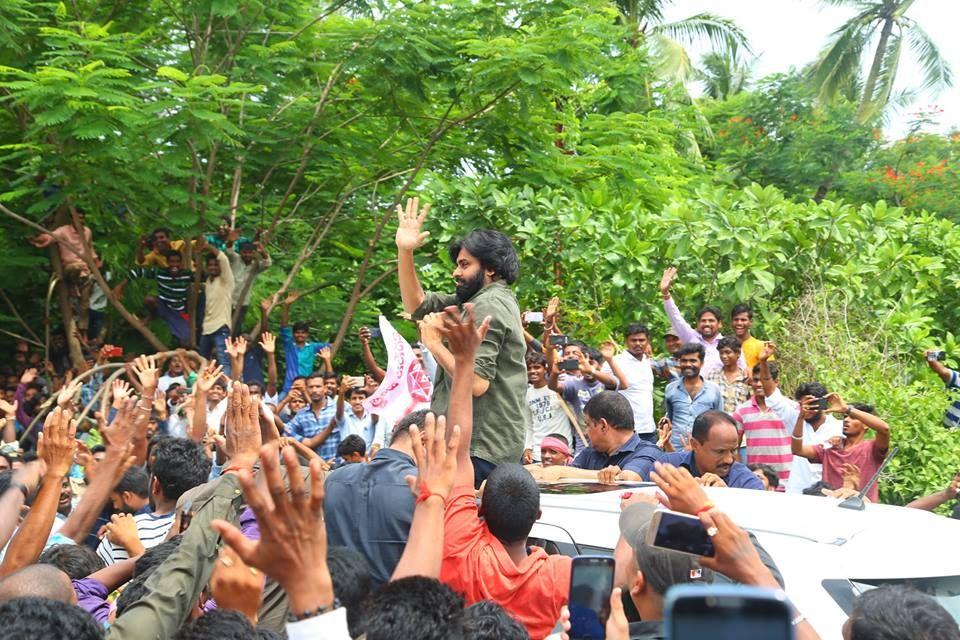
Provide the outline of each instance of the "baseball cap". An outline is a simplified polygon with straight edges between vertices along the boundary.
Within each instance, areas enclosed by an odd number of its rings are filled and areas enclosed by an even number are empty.
[[[665,331],[663,335],[663,337],[672,336],[676,338],[677,338],[681,337],[672,329],[668,329],[670,330]]]
[[[657,509],[656,505],[644,503],[636,503],[630,505],[620,513],[619,525],[621,534],[634,550],[637,566],[652,589],[660,595],[665,595],[669,588],[677,584],[698,583],[713,583],[713,571],[700,566],[695,557],[650,546],[645,541],[651,520]]]

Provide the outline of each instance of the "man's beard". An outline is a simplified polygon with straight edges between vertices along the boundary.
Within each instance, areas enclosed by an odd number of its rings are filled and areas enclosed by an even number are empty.
[[[479,269],[474,277],[465,280],[456,287],[456,295],[459,305],[468,301],[478,292],[483,288],[484,282],[484,272]]]

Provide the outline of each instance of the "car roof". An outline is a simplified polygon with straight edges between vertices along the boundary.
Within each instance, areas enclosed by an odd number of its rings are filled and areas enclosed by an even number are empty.
[[[827,572],[833,572],[837,578],[890,579],[905,577],[931,577],[960,575],[960,557],[942,552],[960,539],[960,522],[925,511],[881,504],[868,504],[862,512],[840,508],[838,500],[832,498],[728,488],[706,488],[709,497],[740,526],[756,534],[765,545],[778,539],[801,552],[816,549],[816,556],[836,558]],[[559,526],[566,530],[577,544],[601,548],[614,548],[619,534],[620,497],[624,491],[616,491],[578,495],[541,494],[541,525]],[[627,490],[653,493],[657,490],[653,485],[638,487],[634,485]],[[531,535],[538,536],[536,527]]]

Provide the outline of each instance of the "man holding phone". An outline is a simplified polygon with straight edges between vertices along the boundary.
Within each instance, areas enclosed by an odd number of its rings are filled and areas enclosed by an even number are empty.
[[[831,393],[825,398],[828,412],[843,414],[843,436],[839,441],[811,446],[804,443],[802,436],[802,425],[798,422],[794,429],[792,441],[792,450],[794,454],[822,464],[822,476],[825,483],[837,488],[842,487],[845,469],[855,467],[854,471],[859,477],[856,490],[862,489],[878,470],[889,450],[890,426],[875,414],[873,406],[862,404],[847,405],[838,393]],[[878,486],[875,482],[865,496],[874,502],[878,502]],[[806,407],[818,399],[808,396],[801,399],[801,405]],[[875,432],[876,437],[869,440],[863,439],[867,428]]]
[[[947,367],[943,362],[946,355],[943,350],[926,350],[923,355],[928,365],[943,381],[947,390],[952,396],[952,401],[944,415],[943,424],[944,428],[957,428],[960,424],[960,394],[956,393],[960,388],[960,373]]]
[[[472,231],[448,250],[455,267],[452,276],[457,284],[455,294],[424,293],[418,277],[413,253],[423,245],[430,233],[421,230],[431,205],[420,208],[419,198],[411,198],[405,208],[398,206],[399,224],[395,239],[398,250],[398,278],[404,310],[418,321],[433,312],[440,312],[453,305],[473,304],[477,318],[490,318],[489,328],[477,351],[472,386],[475,430],[471,453],[477,487],[500,463],[520,461],[523,452],[525,435],[530,419],[525,399],[527,371],[524,359],[527,347],[516,298],[510,287],[519,278],[519,263],[513,243],[500,231],[480,229]],[[431,346],[431,351],[438,364],[431,409],[437,413],[445,413],[449,404],[455,356],[441,343]]]

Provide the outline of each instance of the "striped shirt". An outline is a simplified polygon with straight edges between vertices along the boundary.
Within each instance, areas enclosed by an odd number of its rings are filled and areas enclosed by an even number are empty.
[[[188,292],[194,276],[193,272],[188,270],[181,270],[173,275],[169,270],[161,268],[149,268],[139,267],[130,270],[129,274],[132,279],[156,279],[158,287],[158,299],[171,309],[180,312],[185,312]]]
[[[791,447],[791,436],[777,413],[768,407],[761,409],[758,405],[756,398],[752,399],[736,408],[732,415],[742,431],[746,448],[746,464],[767,464],[776,470],[781,482],[781,487],[785,487],[788,479],[793,458]]]
[[[140,540],[145,549],[151,549],[165,541],[175,518],[175,510],[165,514],[145,513],[134,516]],[[105,537],[97,549],[97,553],[107,566],[129,558],[127,551],[122,547],[114,545]]]
[[[720,389],[724,406],[723,410],[727,413],[731,413],[750,398],[752,391],[750,386],[747,382],[747,371],[741,368],[736,379],[732,382],[728,381],[722,367],[710,370],[705,376],[705,380],[716,383]]]
[[[960,390],[960,374],[956,371],[951,370],[951,376],[945,385],[948,391],[954,397],[953,401],[944,414],[943,425],[947,428],[957,428],[960,424],[960,394],[955,393],[956,390]]]

